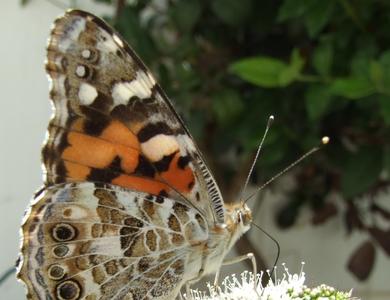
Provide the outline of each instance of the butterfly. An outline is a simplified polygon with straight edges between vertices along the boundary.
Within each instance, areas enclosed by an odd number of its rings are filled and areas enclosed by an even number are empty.
[[[61,300],[94,299],[175,299],[183,287],[187,288],[206,274],[217,273],[222,265],[253,257],[248,255],[228,261],[224,258],[235,243],[250,227],[252,218],[250,209],[242,202],[231,205],[224,204],[221,193],[196,144],[171,103],[142,61],[121,37],[105,22],[92,14],[78,10],[71,10],[55,21],[48,44],[46,68],[51,84],[50,97],[54,105],[54,114],[50,122],[42,155],[44,170],[44,187],[36,193],[27,210],[21,227],[22,239],[18,277],[27,286],[27,299],[57,299]]]

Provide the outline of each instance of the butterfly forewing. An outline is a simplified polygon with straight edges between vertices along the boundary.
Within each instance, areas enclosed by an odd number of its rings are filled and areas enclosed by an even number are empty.
[[[179,201],[187,201],[202,212],[211,222],[224,223],[223,202],[217,185],[190,136],[154,78],[129,46],[101,20],[87,13],[79,11],[72,11],[56,21],[48,46],[47,70],[52,82],[51,97],[55,106],[55,115],[49,126],[49,138],[43,150],[43,157],[48,185],[68,181],[84,181],[105,182],[158,195],[168,196]]]

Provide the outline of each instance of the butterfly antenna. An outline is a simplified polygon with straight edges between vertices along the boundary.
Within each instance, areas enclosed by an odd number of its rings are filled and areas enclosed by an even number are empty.
[[[269,238],[274,242],[277,248],[277,253],[271,272],[269,274],[269,278],[271,279],[276,266],[280,256],[280,244],[276,241],[277,240],[268,233],[264,230],[258,225],[253,222],[252,223],[253,225],[262,232]]]
[[[245,203],[252,198],[263,189],[272,182],[279,177],[284,174],[299,163],[306,158],[319,150],[325,145],[329,143],[329,137],[325,136],[321,139],[321,144],[318,146],[314,147],[296,160],[284,169],[272,177],[253,192],[250,196],[245,199],[244,203]]]
[[[249,183],[250,178],[252,174],[257,161],[264,142],[266,136],[274,120],[274,116],[272,114],[268,119],[268,120],[265,131],[262,138],[260,143],[257,149],[257,151],[246,179],[242,190],[239,199],[242,199]]]
[[[0,275],[0,287],[7,279],[8,278],[15,273],[16,269],[15,266],[11,266],[13,267],[10,267]]]

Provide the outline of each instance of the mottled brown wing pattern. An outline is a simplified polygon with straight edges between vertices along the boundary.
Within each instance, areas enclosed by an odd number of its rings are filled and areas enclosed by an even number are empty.
[[[225,222],[223,203],[220,192],[212,176],[187,130],[157,83],[138,57],[122,39],[102,20],[85,12],[74,10],[55,21],[48,47],[47,71],[51,79],[51,98],[55,107],[55,113],[48,130],[48,136],[43,152],[43,160],[46,171],[46,186],[59,183],[85,181],[110,183],[131,189],[172,198],[196,207],[207,219],[210,224]]]
[[[199,269],[200,252],[208,236],[208,229],[206,221],[197,211],[190,207],[168,198],[128,190],[108,184],[84,183],[66,183],[47,188],[38,193],[28,212],[22,228],[24,235],[21,260],[19,266],[18,275],[28,286],[28,299],[57,299],[61,300],[92,299],[154,299],[160,297],[164,299],[173,299],[184,282],[198,275],[199,270],[194,267],[194,263]]]

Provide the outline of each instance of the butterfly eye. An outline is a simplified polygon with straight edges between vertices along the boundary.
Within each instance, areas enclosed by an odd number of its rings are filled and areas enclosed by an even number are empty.
[[[237,213],[237,223],[241,223],[242,217],[242,213],[243,212],[239,211]]]

